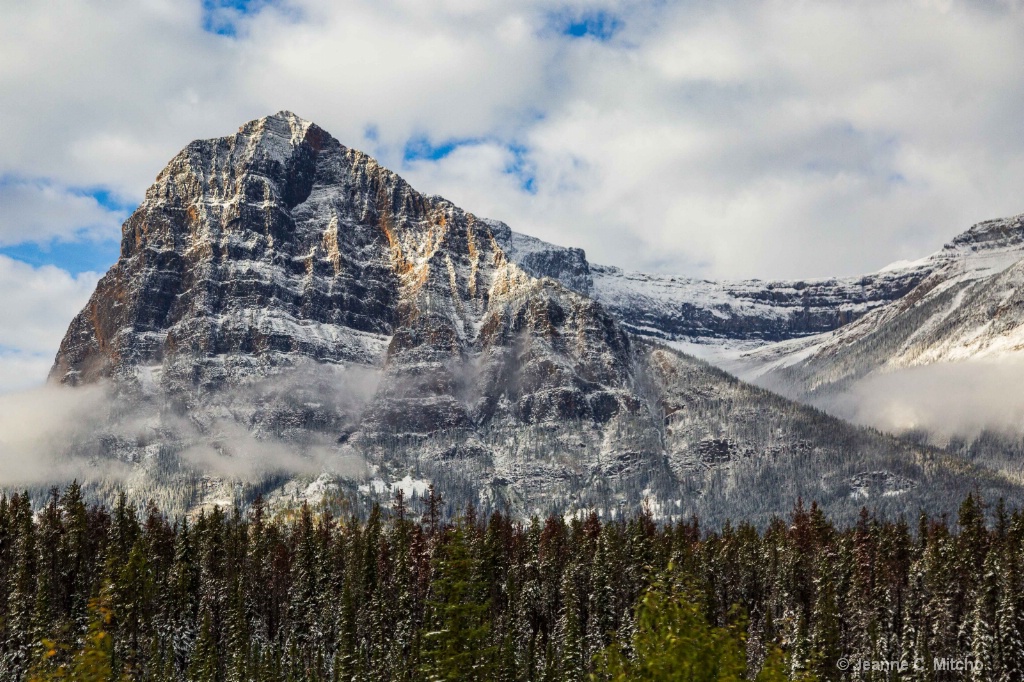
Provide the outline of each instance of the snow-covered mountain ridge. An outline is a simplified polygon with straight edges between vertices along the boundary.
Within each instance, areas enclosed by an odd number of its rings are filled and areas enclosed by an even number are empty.
[[[852,518],[865,496],[886,510],[923,506],[940,510],[975,486],[1016,500],[1021,489],[998,475],[848,424],[737,381],[717,369],[629,332],[628,302],[608,300],[614,271],[589,266],[582,251],[553,246],[419,192],[368,156],[344,146],[316,125],[285,112],[244,124],[234,136],[193,142],[171,160],[123,228],[121,255],[66,332],[50,380],[68,386],[110,384],[107,426],[75,440],[70,453],[97,463],[112,459],[129,465],[128,486],[140,497],[152,496],[179,510],[214,501],[247,500],[260,490],[278,498],[338,494],[360,505],[401,485],[417,491],[432,481],[453,506],[467,502],[520,512],[635,509],[646,500],[664,516],[698,513],[711,520],[740,516],[757,520],[788,511],[797,496],[818,500],[841,518]],[[98,495],[112,486],[102,478],[90,483]]]
[[[981,223],[954,239],[938,252],[914,264],[930,274],[904,296],[840,328],[824,334],[767,345],[748,352],[720,356],[721,364],[740,376],[799,401],[821,407],[840,417],[944,448],[971,461],[985,464],[1024,481],[1024,403],[1018,387],[1024,379],[1024,215]]]
[[[504,242],[511,257],[531,274],[557,279],[567,287],[598,300],[622,322],[631,333],[657,339],[715,345],[724,341],[749,342],[755,345],[812,335],[838,328],[905,295],[930,274],[931,264],[923,261],[886,269],[879,272],[856,277],[783,281],[742,280],[736,281],[715,281],[676,276],[623,271],[617,267],[588,263],[583,250],[556,246],[530,236],[509,233]]]
[[[627,272],[615,267],[588,263],[582,251],[549,245],[531,237],[513,234],[511,240],[527,245],[520,251],[530,259],[522,265],[535,275],[553,277],[569,287],[601,302],[633,334],[670,342],[675,346],[711,357],[724,355],[733,360],[739,351],[766,347],[748,354],[745,365],[767,371],[783,357],[789,365],[798,361],[813,349],[827,348],[833,335],[840,344],[908,307],[962,285],[998,275],[1024,258],[1024,228],[1021,216],[981,222],[953,239],[938,252],[916,261],[895,263],[874,273],[852,277],[783,281],[744,280],[734,281],[713,281],[670,275]],[[1014,334],[988,344],[976,338],[973,346],[965,338],[947,359],[997,354],[1019,346]],[[977,314],[976,301],[970,303]]]
[[[915,288],[900,298],[835,331],[815,337],[768,346],[748,354],[741,360],[748,376],[761,376],[763,381],[784,387],[789,392],[806,400],[818,393],[833,393],[874,372],[941,363],[1012,358],[1024,350],[1024,215],[979,223],[950,242],[943,249],[911,266],[928,273]]]

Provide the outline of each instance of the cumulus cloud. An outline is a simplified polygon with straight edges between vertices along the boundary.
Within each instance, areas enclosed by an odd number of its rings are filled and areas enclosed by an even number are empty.
[[[137,201],[167,160],[191,139],[228,134],[246,120],[287,108],[322,124],[344,143],[373,153],[425,192],[443,194],[476,214],[503,219],[516,229],[562,244],[583,246],[592,260],[631,268],[713,277],[798,277],[856,273],[929,252],[976,220],[1020,212],[1019,188],[1024,185],[1024,144],[1019,114],[1024,101],[1024,15],[1015,3],[896,1],[790,3],[771,0],[736,0],[716,4],[528,0],[520,3],[404,0],[296,0],[250,3],[250,11],[224,10],[212,17],[203,1],[80,1],[55,12],[44,3],[13,3],[0,24],[0,173],[0,243],[112,234],[117,215],[71,187],[103,187],[127,202]],[[95,276],[28,268],[0,258],[4,320],[0,345],[28,371],[27,359],[51,355],[66,323],[83,303]],[[445,148],[437,154],[406,155],[411,140]],[[0,380],[19,371],[9,363]]]
[[[73,276],[61,269],[53,266],[34,267],[10,258],[0,255],[0,316],[0,347],[30,353],[55,352],[70,320],[84,305],[99,279],[98,273],[88,272]]]
[[[819,276],[870,271],[894,259],[920,257],[977,220],[1018,212],[1024,165],[1019,113],[1024,100],[1024,15],[1015,3],[898,1],[795,3],[755,0],[708,4],[531,0],[520,3],[295,0],[252,4],[253,12],[205,16],[202,2],[82,2],[55,14],[37,3],[16,3],[0,30],[0,173],[49,178],[74,187],[104,185],[136,200],[166,161],[190,139],[227,134],[245,120],[286,108],[317,121],[349,146],[362,147],[412,179],[424,191],[446,195],[465,207],[551,241],[585,247],[595,262],[703,276]],[[403,153],[410,139],[464,143],[442,158],[408,161]],[[565,26],[587,26],[588,17],[600,17],[601,30],[579,38],[565,34]],[[210,33],[210,25],[230,25],[232,36]]]
[[[562,74],[566,89],[547,115],[526,131],[525,143],[538,174],[534,195],[511,189],[484,154],[475,170],[467,165],[468,154],[417,167],[422,184],[442,184],[442,191],[531,233],[585,246],[594,260],[641,268],[716,276],[822,276],[872,270],[895,258],[923,256],[978,219],[1022,211],[1017,189],[1024,178],[1015,113],[1024,101],[1020,78],[1024,25],[1018,12],[956,3],[947,10],[914,3],[671,3],[657,24],[628,20],[621,39],[567,46]],[[482,176],[492,185],[473,189]]]
[[[34,267],[0,254],[0,319],[4,320],[0,326],[0,393],[43,383],[69,322],[86,303],[100,276],[96,273],[87,272],[74,276],[55,266]]]
[[[52,265],[36,268],[0,255],[0,318],[3,322],[0,326],[0,394],[40,385],[44,382],[69,321],[85,304],[98,279],[98,274],[89,272],[74,276]]]
[[[0,350],[0,397],[10,392],[40,386],[44,381],[54,361],[54,354],[21,350]]]

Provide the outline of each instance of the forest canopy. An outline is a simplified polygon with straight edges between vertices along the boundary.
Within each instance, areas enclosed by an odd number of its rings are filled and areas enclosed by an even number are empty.
[[[446,521],[434,491],[414,506],[399,494],[390,508],[374,507],[367,518],[341,518],[311,506],[273,515],[259,502],[246,512],[216,508],[174,522],[153,505],[139,512],[123,498],[111,509],[85,504],[79,487],[71,484],[36,512],[27,493],[0,498],[0,678],[7,680],[185,680],[197,682],[248,680],[729,680],[964,679],[964,673],[934,668],[940,662],[968,661],[977,668],[974,680],[1024,680],[1024,590],[1021,586],[1024,516],[1000,503],[989,507],[972,495],[962,502],[956,523],[922,516],[916,526],[876,518],[865,509],[855,525],[839,529],[814,505],[798,504],[787,519],[776,519],[762,531],[745,523],[704,531],[697,520],[659,524],[648,514],[610,520],[591,516],[519,520],[497,513],[481,519],[473,507]],[[869,672],[884,662],[905,672]]]

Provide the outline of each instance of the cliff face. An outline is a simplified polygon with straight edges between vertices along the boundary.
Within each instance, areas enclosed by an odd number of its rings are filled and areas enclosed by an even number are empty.
[[[510,260],[502,246],[511,244],[510,230],[502,224],[476,218],[440,198],[423,196],[362,152],[347,149],[315,125],[284,112],[243,126],[235,136],[193,143],[170,162],[124,227],[120,260],[102,280],[85,310],[73,321],[59,352],[50,378],[73,385],[109,376],[126,385],[139,380],[140,368],[159,367],[161,388],[189,402],[198,394],[247,381],[300,360],[380,366],[384,369],[380,396],[366,418],[372,427],[425,432],[477,423],[496,414],[499,395],[510,394],[512,415],[527,422],[551,417],[607,420],[616,410],[628,377],[629,340],[597,305],[553,282],[540,282]],[[462,399],[466,363],[472,360],[479,373],[473,383],[482,387],[471,405]]]
[[[107,430],[74,446],[80,454],[130,463],[133,491],[186,509],[214,500],[229,503],[262,491],[295,499],[331,488],[363,500],[389,494],[398,481],[419,492],[430,480],[456,503],[472,502],[527,513],[553,510],[638,508],[646,499],[662,515],[700,513],[710,518],[786,513],[796,495],[817,499],[841,515],[855,513],[863,472],[888,472],[903,487],[870,492],[892,505],[905,498],[930,508],[933,494],[952,501],[984,474],[919,464],[921,452],[749,387],[701,363],[630,334],[660,323],[664,334],[685,333],[766,334],[752,322],[733,328],[714,301],[698,299],[692,316],[683,289],[590,266],[581,250],[553,246],[462,210],[441,198],[422,195],[367,155],[345,147],[316,125],[285,112],[245,124],[234,136],[191,143],[168,164],[124,226],[120,258],[66,332],[50,380],[72,386],[107,381],[113,388]],[[758,300],[770,309],[811,305],[807,293],[753,289],[728,294],[734,300]],[[813,305],[829,309],[840,297],[817,291]]]
[[[110,377],[129,382],[139,366],[163,364],[169,372],[166,381],[210,387],[297,353],[325,361],[378,362],[394,325],[400,285],[385,227],[396,213],[421,219],[429,211],[398,177],[383,170],[366,155],[344,148],[319,128],[289,114],[249,122],[233,137],[193,142],[169,163],[123,228],[120,260],[100,282],[90,302],[72,324],[58,354],[50,379],[72,384]]]
[[[934,265],[927,261],[902,265],[862,276],[798,281],[766,281],[758,280],[712,281],[679,276],[626,272],[617,267],[591,264],[581,249],[556,246],[528,236],[515,234],[499,223],[495,235],[508,255],[532,276],[554,278],[568,288],[598,301],[634,335],[668,341],[681,341],[715,345],[724,342],[768,343],[809,336],[835,330],[906,295],[931,274]]]
[[[624,272],[615,267],[597,266],[592,268],[593,294],[634,333],[654,338],[714,343],[724,341],[775,342],[827,332],[846,325],[867,313],[905,295],[929,274],[925,268],[913,266],[858,277],[800,281],[764,281],[756,280],[716,282],[679,277]]]
[[[503,457],[504,448],[478,443],[482,430],[512,434],[553,425],[576,424],[588,444],[597,448],[616,419],[648,419],[631,370],[637,359],[629,337],[597,303],[585,296],[587,264],[581,250],[558,251],[555,260],[501,223],[477,218],[440,198],[423,196],[365,154],[345,147],[315,125],[286,112],[245,124],[235,136],[192,143],[169,163],[123,228],[121,256],[66,332],[50,380],[73,386],[107,380],[117,395],[111,412],[148,424],[144,437],[118,428],[103,436],[103,452],[146,463],[146,448],[157,442],[164,452],[188,452],[211,445],[217,456],[237,456],[229,435],[237,424],[252,435],[307,454],[314,445],[335,454],[354,448],[374,468],[408,454],[393,443],[415,443],[416,457],[470,452],[466,465],[486,481],[495,478],[513,483],[527,475],[536,478],[535,492],[544,493],[545,467],[523,467]],[[553,269],[577,285],[574,290],[554,280],[532,276]],[[630,437],[617,437],[609,450],[630,446]]]

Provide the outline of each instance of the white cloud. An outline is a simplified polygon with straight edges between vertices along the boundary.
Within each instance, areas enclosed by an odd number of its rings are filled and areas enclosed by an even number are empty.
[[[70,240],[83,238],[100,239],[116,238],[119,232],[118,227],[124,218],[123,213],[104,207],[93,197],[45,182],[20,180],[0,181],[0,205],[3,209],[0,213],[0,246],[29,242],[44,243],[56,239]]]
[[[528,131],[528,143],[540,174],[537,196],[497,194],[488,203],[488,211],[536,234],[586,246],[594,261],[718,276],[820,276],[868,271],[896,258],[923,256],[975,221],[1024,210],[1018,196],[1024,173],[1018,111],[1024,102],[1021,16],[958,5],[947,14],[907,3],[766,3],[696,8],[684,4],[648,34],[628,33],[628,41],[573,46],[564,66],[568,86],[560,104]],[[465,185],[489,170],[484,166],[477,172],[463,167],[456,183],[444,169],[434,172],[449,194],[475,196]],[[430,167],[420,167],[423,184],[434,182]]]
[[[1024,211],[1024,130],[1024,16],[1019,3],[906,0],[824,1],[742,0],[720,3],[431,0],[282,0],[238,21],[236,38],[206,33],[200,0],[83,0],[73,3],[4,3],[0,32],[0,179],[0,244],[116,234],[117,214],[69,187],[106,187],[127,201],[137,200],[166,162],[191,139],[229,134],[246,120],[287,108],[316,121],[345,143],[373,153],[425,192],[443,194],[467,209],[557,243],[584,247],[594,262],[710,277],[792,277],[858,273],[929,252],[975,221]],[[1015,397],[1020,371],[955,367],[874,378],[858,387],[845,408],[850,417],[891,429],[919,425],[965,432],[1016,424],[1024,407]],[[29,266],[0,255],[0,393],[41,384],[68,323],[85,303],[99,276]],[[0,398],[0,435],[24,422],[44,430],[78,415],[82,405],[43,390]],[[622,29],[608,41],[568,39],[551,25],[552,19],[602,9],[620,17]],[[477,140],[437,160],[403,161],[403,147],[410,138]],[[0,443],[0,479],[32,475],[23,450]],[[201,448],[189,454],[207,465],[250,467]],[[509,168],[524,164],[534,177],[529,190]]]
[[[245,120],[286,108],[319,122],[347,145],[366,148],[428,192],[444,194],[466,208],[559,243],[584,246],[594,261],[708,276],[811,276],[869,271],[897,258],[922,256],[977,220],[1024,211],[1018,196],[1024,181],[1024,144],[1019,114],[1024,104],[1024,16],[1013,3],[884,1],[797,3],[768,0],[719,3],[380,1],[297,0],[271,4],[253,16],[239,18],[234,38],[204,32],[201,2],[77,2],[57,13],[36,2],[6,7],[0,42],[0,174],[50,178],[62,186],[107,186],[135,200],[169,158],[191,139],[228,134]],[[568,39],[550,26],[551,19],[602,9],[620,17],[622,29],[609,41]],[[436,161],[403,166],[402,147],[411,136],[485,140]],[[509,143],[522,144],[537,178],[530,193],[506,173]]]
[[[43,383],[54,361],[55,349],[53,353],[25,351],[21,350],[0,350],[0,395],[8,392],[34,388]]]
[[[0,392],[43,383],[61,340],[71,319],[84,305],[99,279],[98,273],[87,272],[74,276],[56,267],[46,266],[36,268],[4,256],[0,256],[0,329]]]
[[[69,458],[64,455],[69,446],[93,434],[105,415],[108,404],[104,386],[92,386],[74,390],[53,386],[46,386],[0,395],[0,478],[5,485],[16,486],[67,481],[97,473],[97,465],[80,458]],[[104,464],[104,472],[114,475],[120,468],[119,463],[110,462]]]
[[[915,367],[871,375],[855,384],[850,390],[824,406],[845,418],[895,433],[917,430],[928,432],[938,443],[956,436],[970,441],[986,430],[1019,437],[1024,433],[1024,397],[1020,390],[1024,375],[1024,363],[1003,360],[999,362],[976,361]]]

